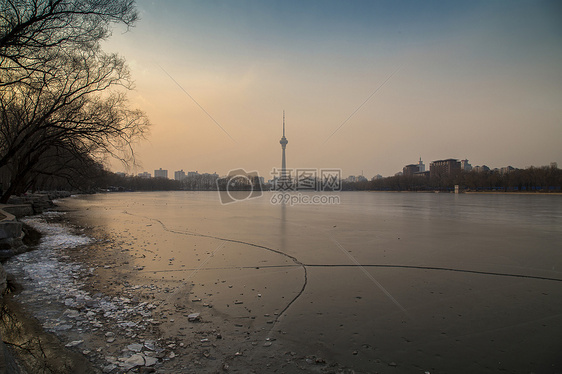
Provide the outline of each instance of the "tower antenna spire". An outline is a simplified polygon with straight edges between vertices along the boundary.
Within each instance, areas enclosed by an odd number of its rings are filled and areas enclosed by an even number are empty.
[[[285,110],[283,110],[283,137],[285,137]]]

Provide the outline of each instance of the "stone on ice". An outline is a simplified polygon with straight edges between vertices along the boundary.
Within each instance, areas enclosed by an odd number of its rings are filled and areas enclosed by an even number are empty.
[[[200,319],[200,313],[193,313],[188,315],[188,321],[192,322],[199,321]]]
[[[134,343],[133,344],[129,344],[127,347],[128,350],[135,352],[141,352],[143,347],[143,345],[142,344]]]
[[[85,341],[81,340],[76,340],[78,341],[73,341],[69,343],[66,344],[65,347],[75,347],[83,343]]]
[[[135,354],[128,358],[124,361],[125,367],[132,365],[131,367],[140,366],[144,366],[145,364],[145,360],[143,355],[139,354]]]
[[[145,356],[145,366],[151,366],[155,365],[158,361],[158,359],[154,357]]]

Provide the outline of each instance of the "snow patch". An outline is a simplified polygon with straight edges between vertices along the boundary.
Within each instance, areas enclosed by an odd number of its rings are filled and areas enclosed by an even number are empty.
[[[21,221],[32,227],[43,235],[39,245],[40,249],[64,249],[73,248],[91,243],[94,240],[84,235],[77,235],[73,233],[69,227],[58,223],[48,223],[44,217],[47,216],[53,217],[62,215],[55,212],[47,212],[40,216],[35,216],[21,219]]]

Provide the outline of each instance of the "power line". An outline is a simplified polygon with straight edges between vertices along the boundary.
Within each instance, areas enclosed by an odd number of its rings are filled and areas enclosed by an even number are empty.
[[[355,109],[347,119],[341,123],[339,127],[324,141],[324,144],[346,124],[355,114],[357,112],[371,99],[371,97],[375,95],[401,68],[402,66],[401,64],[398,68],[383,81],[369,96],[360,106]]]
[[[177,82],[162,66],[158,65],[165,74],[183,91],[200,109],[218,126],[232,141],[236,142],[230,134],[212,117],[195,99]]]

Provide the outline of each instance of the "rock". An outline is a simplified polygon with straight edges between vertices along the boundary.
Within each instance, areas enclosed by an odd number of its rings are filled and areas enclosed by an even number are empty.
[[[15,202],[9,201],[9,204],[14,204],[16,205],[12,205],[4,206],[3,210],[7,213],[11,214],[17,218],[21,218],[26,216],[30,216],[34,214],[32,206],[27,204],[23,205],[22,206],[23,202]],[[12,200],[12,198],[9,199]]]
[[[0,239],[11,238],[20,238],[22,235],[22,223],[17,221],[9,221],[5,220],[1,222],[0,227]]]
[[[199,321],[200,319],[200,313],[193,313],[188,315],[188,321],[191,322]]]
[[[62,325],[58,325],[53,328],[56,331],[65,331],[69,330],[73,328],[73,325],[69,324],[60,324]]]
[[[68,317],[71,318],[76,318],[78,317],[80,313],[76,310],[72,309],[67,309],[63,314]]]
[[[83,343],[85,341],[81,340],[76,340],[78,341],[73,341],[69,343],[66,344],[65,347],[75,347]]]
[[[143,345],[142,344],[134,343],[133,344],[129,344],[127,347],[128,350],[135,352],[141,352],[143,347]]]
[[[145,360],[143,355],[139,354],[135,354],[133,355],[124,361],[124,362],[127,366],[129,365],[133,365],[130,367],[140,366],[144,366],[145,364]]]
[[[116,369],[118,367],[114,364],[111,364],[104,366],[103,369],[102,369],[104,373],[109,373]]]
[[[145,366],[151,366],[155,365],[158,361],[158,359],[154,357],[145,356],[144,358],[145,360]]]

